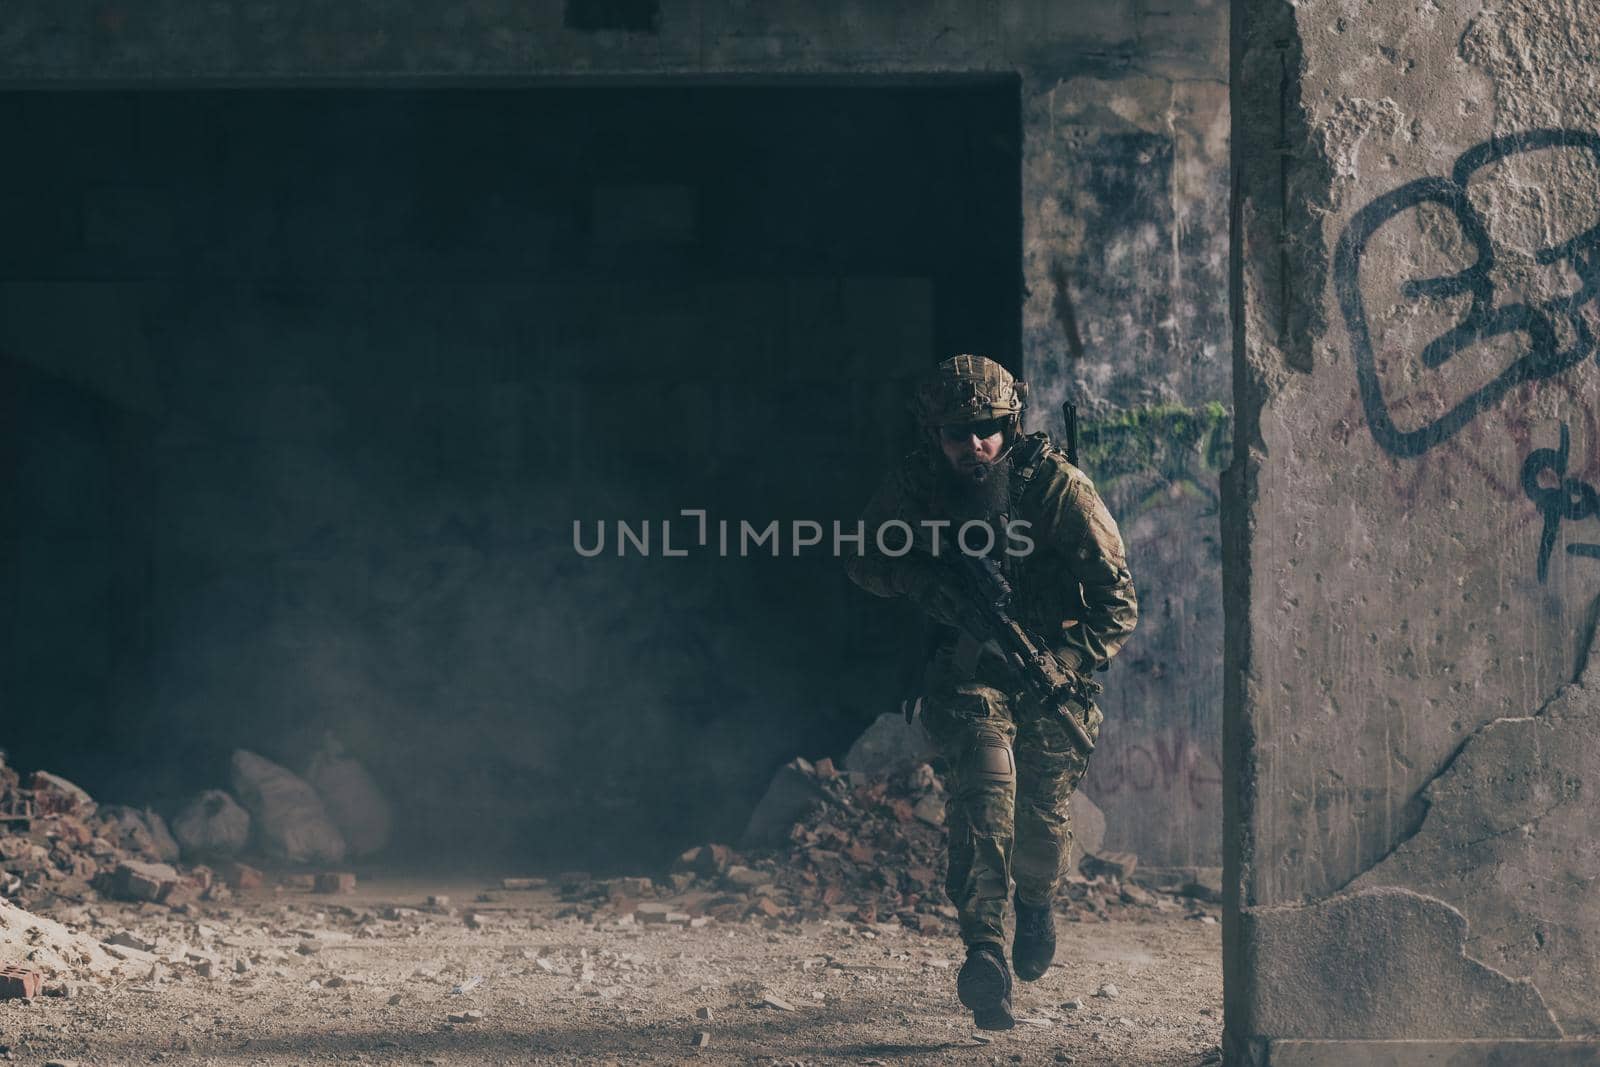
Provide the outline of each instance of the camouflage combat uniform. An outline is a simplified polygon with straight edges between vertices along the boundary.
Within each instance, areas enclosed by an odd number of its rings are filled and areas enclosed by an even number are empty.
[[[1019,900],[1035,906],[1052,901],[1070,853],[1069,798],[1087,769],[1087,756],[1074,747],[1065,727],[1022,690],[991,653],[953,626],[941,627],[942,638],[924,676],[923,721],[948,766],[949,897],[959,910],[963,941],[1002,943],[1006,907],[1013,876]],[[1118,528],[1088,478],[1040,433],[1020,437],[1013,450],[1009,520],[1027,520],[1034,550],[1024,558],[1003,556],[1003,543],[995,549],[1014,591],[1012,616],[1054,650],[1067,666],[1084,675],[1103,667],[1128,639],[1137,621],[1137,603]],[[898,518],[918,530],[923,519],[938,519],[935,485],[944,458],[935,444],[911,454],[874,495],[864,516],[868,534],[863,552],[848,561],[849,576],[861,587],[883,598],[907,595],[935,563],[919,552],[893,558],[875,550],[872,533],[881,523]],[[1092,705],[1087,712],[1086,732],[1096,737],[1103,717]],[[944,552],[956,550],[949,537]]]

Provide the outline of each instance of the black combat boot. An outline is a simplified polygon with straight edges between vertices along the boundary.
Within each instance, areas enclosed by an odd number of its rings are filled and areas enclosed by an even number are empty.
[[[969,946],[966,960],[958,975],[957,990],[961,1003],[973,1011],[975,1024],[980,1030],[1007,1030],[1014,1027],[1015,1021],[1011,1008],[1012,977],[1001,946],[987,941]]]
[[[1041,905],[1027,905],[1018,895],[1015,899],[1015,932],[1012,954],[1012,960],[1017,977],[1025,981],[1034,981],[1045,975],[1053,960],[1056,947],[1056,939],[1052,905],[1049,901]]]

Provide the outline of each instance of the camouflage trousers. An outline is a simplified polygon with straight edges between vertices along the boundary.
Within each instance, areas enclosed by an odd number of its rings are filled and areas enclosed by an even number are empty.
[[[1068,801],[1087,769],[1087,756],[1076,748],[1060,719],[1024,695],[1009,693],[979,680],[960,682],[949,679],[925,692],[923,722],[947,765],[948,896],[959,912],[961,935],[967,946],[984,941],[1005,944],[1005,917],[1013,877],[1018,896],[1030,905],[1052,901],[1070,857],[1072,838]],[[1096,738],[1103,718],[1098,708],[1090,707],[1086,728]]]

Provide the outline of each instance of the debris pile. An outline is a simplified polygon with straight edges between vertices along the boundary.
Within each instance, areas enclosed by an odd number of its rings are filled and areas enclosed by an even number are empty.
[[[197,899],[224,899],[232,889],[261,887],[261,873],[233,860],[251,846],[272,857],[306,863],[338,863],[348,854],[365,855],[387,846],[393,822],[386,802],[368,773],[330,739],[311,762],[313,785],[279,765],[240,749],[231,760],[233,793],[208,789],[178,808],[171,828],[157,811],[118,805],[99,805],[87,792],[67,779],[41,770],[25,778],[0,759],[0,895],[38,912],[88,902],[100,896],[179,908]],[[352,875],[342,874],[325,892],[348,892],[353,886]],[[178,868],[180,857],[194,866]]]
[[[720,844],[701,845],[682,854],[663,883],[633,878],[591,883],[586,876],[565,876],[560,887],[568,901],[605,899],[617,911],[631,911],[637,921],[664,921],[645,909],[661,909],[687,923],[703,915],[725,921],[755,920],[776,923],[837,917],[864,924],[891,922],[928,934],[955,934],[958,914],[944,893],[946,790],[930,763],[873,775],[837,770],[830,760],[795,759],[781,768],[751,818],[744,854]],[[1100,851],[1098,830],[1090,834],[1094,854],[1074,854],[1081,862],[1067,876],[1056,904],[1069,921],[1110,921],[1144,910],[1185,910],[1190,918],[1215,922],[1216,895],[1192,881],[1146,887],[1133,881],[1138,859],[1131,854]],[[637,901],[652,896],[677,900],[674,905],[641,905]],[[1079,800],[1089,825],[1100,817],[1089,801]]]
[[[0,763],[0,895],[20,906],[41,910],[91,901],[99,894],[178,907],[211,889],[210,873],[201,867],[184,875],[168,862],[178,858],[178,847],[158,813],[119,806],[101,806],[74,783],[48,772],[38,771],[25,780],[14,770]]]
[[[331,949],[360,940],[413,938],[434,921],[456,922],[449,909],[438,909],[439,919],[410,908],[368,909],[348,907],[314,899],[303,901],[258,902],[245,921],[232,905],[177,909],[142,903],[111,901],[58,906],[58,918],[45,918],[0,899],[0,1000],[47,995],[76,997],[112,979],[137,991],[154,992],[166,985],[197,980],[226,982],[229,986],[247,988],[260,975],[304,981],[308,990],[335,989],[362,981],[339,970]],[[455,991],[468,991],[483,979],[463,976]]]
[[[830,760],[794,760],[782,767],[750,823],[760,830],[745,839],[776,843],[738,850],[713,842],[682,852],[665,876],[597,879],[585,872],[562,873],[548,883],[568,905],[557,917],[694,927],[709,921],[757,921],[772,926],[807,920],[845,920],[865,927],[891,922],[926,934],[955,935],[958,914],[944,893],[946,792],[940,777],[928,763],[876,776],[837,770]],[[1130,854],[1102,852],[1082,857],[1082,867],[1067,875],[1057,906],[1069,921],[1109,921],[1145,911],[1183,909],[1190,918],[1215,921],[1215,896],[1205,887],[1186,880],[1147,889],[1132,880],[1138,859]],[[543,879],[506,879],[502,889],[535,889],[547,885]]]
[[[0,985],[0,999],[31,997],[53,991],[49,985],[56,979],[105,976],[118,970],[122,960],[94,939],[51,919],[35,915],[4,899],[0,899],[0,971],[7,977]]]
[[[858,773],[840,773],[826,758],[808,769],[827,799],[790,828],[787,848],[778,858],[781,891],[794,902],[803,917],[819,917],[839,912],[865,923],[896,919],[903,925],[927,932],[944,932],[957,915],[943,895],[945,794],[943,784],[928,763],[872,780]]]

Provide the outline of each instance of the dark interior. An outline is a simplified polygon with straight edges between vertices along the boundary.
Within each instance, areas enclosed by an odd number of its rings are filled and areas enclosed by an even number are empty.
[[[104,799],[169,806],[227,779],[228,753],[242,745],[298,770],[329,733],[371,769],[400,813],[394,861],[638,868],[699,840],[735,838],[775,767],[795,755],[835,755],[897,696],[898,672],[919,641],[910,612],[855,590],[826,546],[784,557],[579,558],[572,522],[663,520],[701,506],[715,519],[853,521],[885,468],[913,444],[906,383],[945,354],[977,350],[1016,367],[1020,342],[1019,114],[1015,80],[899,88],[724,87],[399,91],[376,90],[18,93],[0,99],[9,163],[0,175],[1,261],[13,349],[0,354],[3,627],[0,698],[14,765],[54,769]]]

